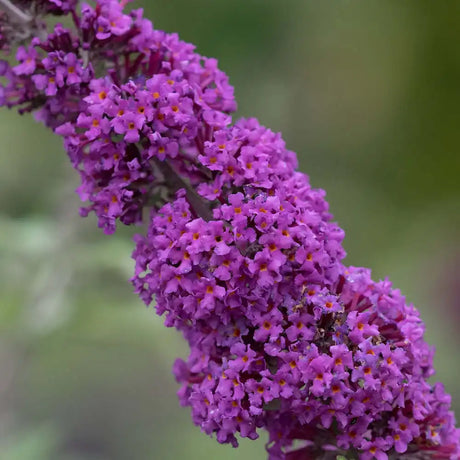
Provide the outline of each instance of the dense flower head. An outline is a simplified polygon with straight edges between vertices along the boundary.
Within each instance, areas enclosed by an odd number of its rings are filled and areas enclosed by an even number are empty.
[[[139,9],[125,13],[126,0],[101,0],[78,7],[76,0],[15,1],[25,14],[16,18],[26,24],[18,33],[11,11],[0,12],[0,50],[16,47],[16,66],[0,60],[0,104],[29,112],[63,138],[70,161],[81,177],[80,198],[89,203],[81,212],[83,216],[93,211],[107,234],[116,230],[116,223],[149,225],[146,236],[136,235],[134,288],[147,305],[154,300],[157,313],[165,316],[165,325],[179,329],[190,346],[189,358],[174,365],[181,404],[191,407],[194,422],[220,442],[236,445],[238,436],[256,439],[261,429],[269,431],[268,451],[271,459],[304,460],[340,455],[358,458],[459,459],[459,439],[449,401],[441,384],[431,385],[433,351],[423,340],[424,326],[415,310],[387,280],[374,282],[368,269],[344,266],[343,230],[332,221],[324,191],[311,188],[307,175],[297,171],[296,155],[287,149],[280,135],[260,125],[255,119],[242,119],[231,125],[236,106],[231,85],[215,60],[203,57],[176,35],[154,29]],[[58,23],[47,33],[41,16],[69,14],[69,28]]]
[[[147,238],[139,238],[134,256],[137,262],[137,275],[133,281],[141,296],[148,304],[155,295],[158,314],[166,313],[166,324],[181,329],[192,347],[188,370],[186,363],[177,364],[177,377],[188,384],[197,377],[201,382],[194,392],[187,385],[183,388],[182,403],[192,405],[194,420],[208,433],[216,432],[219,441],[236,443],[235,432],[255,439],[265,405],[292,390],[290,386],[283,388],[302,345],[316,338],[315,319],[342,310],[330,290],[340,272],[340,260],[345,255],[341,245],[344,232],[331,222],[323,192],[311,188],[305,175],[295,172],[296,160],[278,135],[261,126],[254,120],[242,120],[232,127],[216,131],[213,141],[206,142],[201,161],[214,165],[213,156],[222,156],[221,169],[213,168],[206,186],[199,184],[198,193],[209,200],[213,213],[209,222],[197,216],[187,200],[185,190],[179,190],[175,200],[153,213]],[[298,346],[297,352],[292,348],[279,364],[280,372],[273,381],[273,369],[279,353],[292,342]],[[318,310],[302,311],[312,297],[318,300]],[[257,174],[248,174],[254,168]]]
[[[338,454],[351,450],[361,452],[360,458],[388,458],[388,454],[406,454],[408,458],[457,458],[458,433],[454,426],[454,418],[449,410],[450,400],[439,383],[432,388],[425,380],[432,373],[431,352],[420,336],[423,326],[415,309],[406,305],[398,292],[387,282],[376,283],[371,280],[369,270],[350,267],[343,272],[335,286],[326,295],[341,305],[341,310],[331,313],[325,311],[315,319],[314,309],[325,302],[318,302],[314,293],[299,309],[286,306],[260,313],[260,321],[237,322],[227,330],[228,338],[224,341],[220,336],[210,340],[212,326],[194,341],[188,362],[178,361],[175,366],[176,377],[184,384],[180,393],[182,404],[191,405],[194,421],[209,433],[215,432],[218,440],[236,444],[235,431],[244,437],[257,438],[257,428],[268,428],[270,458],[319,458],[323,445],[330,444]],[[302,439],[304,447],[286,454],[283,448],[290,447],[294,439]],[[363,331],[360,341],[349,336],[356,329]],[[390,301],[399,313],[396,318],[387,309]],[[263,328],[267,328],[267,333],[257,334]]]
[[[407,458],[457,458],[459,433],[455,428],[453,414],[449,411],[450,399],[444,392],[441,383],[432,386],[425,381],[433,374],[432,361],[432,350],[423,340],[424,327],[415,308],[406,304],[399,291],[392,288],[387,280],[376,283],[371,279],[369,269],[350,267],[344,269],[333,290],[343,308],[322,332],[322,341],[315,340],[311,347],[299,360],[302,375],[293,387],[303,392],[296,404],[289,401],[287,414],[273,412],[267,422],[271,443],[269,450],[274,458],[283,458],[280,454],[283,444],[289,446],[293,438],[292,433],[301,433],[304,422],[316,428],[305,438],[305,445],[302,449],[306,456],[318,454],[320,445],[334,442],[339,450],[348,451],[350,448],[361,453],[361,459],[379,458],[385,459],[392,455]],[[293,406],[296,418],[288,417],[293,411]]]
[[[194,324],[196,319],[229,324],[237,317],[245,315],[249,322],[260,320],[260,311],[269,315],[270,306],[285,301],[294,304],[298,303],[307,283],[332,284],[340,269],[339,260],[345,256],[341,244],[344,232],[328,220],[327,204],[323,198],[323,192],[311,188],[305,175],[294,172],[295,160],[279,137],[253,120],[243,120],[223,133],[222,129],[216,132],[216,141],[206,143],[210,152],[216,147],[226,150],[232,169],[231,173],[216,171],[204,188],[200,183],[197,194],[215,197],[209,204],[212,208],[212,219],[207,221],[200,217],[189,203],[184,190],[179,191],[175,200],[153,213],[147,238],[139,241],[139,273],[147,272],[135,280],[142,298],[148,301],[156,294],[156,307],[160,312],[168,311],[169,325]],[[263,186],[244,177],[249,164],[239,167],[239,161],[246,151],[256,149],[260,159],[265,158],[265,168],[259,164],[259,173],[265,177]],[[220,142],[226,134],[228,147]],[[213,191],[219,182],[217,196]],[[182,302],[188,303],[184,312]]]
[[[143,19],[141,10],[135,10],[128,14],[123,13],[123,2],[108,0],[98,2],[95,8],[83,3],[76,31],[65,28],[58,23],[45,39],[35,37],[28,46],[19,46],[16,56],[18,64],[11,68],[4,62],[2,73],[10,82],[0,91],[0,104],[19,107],[21,113],[34,110],[36,117],[64,137],[66,149],[74,166],[81,173],[82,183],[78,191],[83,200],[91,202],[90,206],[81,211],[84,216],[91,210],[97,214],[100,226],[110,233],[114,231],[117,218],[126,224],[139,223],[142,219],[142,208],[156,196],[160,196],[165,188],[165,176],[154,168],[155,160],[173,159],[182,150],[180,162],[198,157],[200,148],[210,137],[213,130],[227,126],[231,120],[229,113],[235,110],[236,106],[227,76],[217,68],[217,60],[205,58],[195,53],[192,45],[179,40],[177,35],[154,30],[150,21]],[[98,77],[96,65],[97,60],[104,62],[104,76]],[[96,59],[88,61],[89,49]]]
[[[199,184],[198,193],[212,201],[214,219],[208,222],[194,215],[183,190],[178,193],[175,200],[153,214],[147,238],[139,238],[134,256],[137,262],[136,289],[148,304],[155,295],[157,313],[166,315],[166,325],[180,329],[192,347],[188,362],[178,361],[175,367],[176,378],[183,384],[180,394],[182,404],[191,406],[193,419],[207,434],[215,433],[219,441],[237,444],[235,434],[255,439],[259,428],[266,428],[270,434],[269,451],[272,459],[285,458],[294,439],[302,439],[306,445],[296,453],[316,459],[326,442],[340,454],[351,449],[361,453],[361,458],[388,458],[389,451],[414,457],[414,451],[445,458],[455,458],[458,440],[448,399],[439,383],[433,387],[425,381],[432,375],[432,351],[423,340],[424,329],[417,312],[387,281],[374,283],[367,269],[341,267],[340,261],[344,254],[340,244],[344,233],[331,222],[322,192],[311,189],[305,176],[294,171],[296,164],[291,152],[285,150],[282,140],[254,120],[243,120],[233,127],[216,131],[214,142],[207,142],[201,160],[213,172],[208,183]],[[256,174],[248,176],[252,161],[257,161]]]

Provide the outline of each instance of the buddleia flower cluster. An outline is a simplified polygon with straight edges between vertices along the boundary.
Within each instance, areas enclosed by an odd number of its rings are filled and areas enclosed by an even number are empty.
[[[95,213],[106,234],[115,232],[117,224],[146,224],[148,233],[136,236],[134,288],[143,301],[165,317],[165,325],[180,330],[191,349],[187,360],[176,360],[173,371],[180,386],[180,403],[191,408],[193,422],[221,442],[238,446],[238,437],[257,438],[263,429],[269,434],[267,449],[270,460],[334,459],[338,456],[361,459],[460,459],[459,437],[448,397],[441,384],[431,384],[433,350],[423,341],[424,326],[416,309],[387,280],[374,282],[368,269],[344,266],[343,231],[332,219],[324,191],[311,188],[307,175],[297,171],[296,155],[287,149],[281,136],[260,125],[256,119],[231,120],[236,107],[232,88],[215,60],[198,55],[193,46],[180,40],[177,35],[154,29],[139,9],[125,12],[126,1],[102,0],[90,4],[56,0],[27,2],[0,0],[1,45],[4,53],[16,50],[16,64],[1,63],[0,105],[31,113],[62,138],[71,162],[82,178],[78,193],[87,204],[80,214]],[[45,22],[49,15],[67,15],[71,28],[58,23],[49,31]]]

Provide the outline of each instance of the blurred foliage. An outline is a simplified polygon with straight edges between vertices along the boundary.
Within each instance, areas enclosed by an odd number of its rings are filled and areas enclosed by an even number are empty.
[[[427,324],[427,340],[437,346],[435,378],[444,381],[460,414],[460,389],[457,383],[460,311],[458,234],[459,224],[459,151],[460,3],[455,0],[442,1],[289,0],[283,4],[274,0],[235,0],[231,2],[158,0],[139,2],[158,28],[179,32],[183,39],[195,43],[200,53],[217,58],[235,86],[240,116],[255,116],[276,131],[282,131],[288,146],[299,153],[300,168],[310,174],[313,185],[327,189],[332,212],[346,232],[347,263],[373,267],[376,279],[388,275],[419,308]],[[264,442],[243,442],[240,450],[218,445],[192,425],[188,410],[179,407],[170,370],[176,356],[185,356],[186,349],[178,334],[162,326],[162,322],[135,297],[130,286],[132,234],[143,229],[121,229],[115,236],[105,237],[96,227],[95,218],[78,218],[77,177],[66,158],[59,140],[30,118],[2,110],[0,118],[0,298],[0,458],[8,460],[240,459],[264,458]]]

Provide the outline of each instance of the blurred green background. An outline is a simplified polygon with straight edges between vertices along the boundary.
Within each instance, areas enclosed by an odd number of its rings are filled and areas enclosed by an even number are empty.
[[[347,263],[372,267],[375,279],[388,276],[421,311],[427,325],[427,340],[436,346],[437,379],[444,382],[460,415],[460,373],[459,203],[460,2],[421,0],[286,0],[233,0],[228,2],[207,0],[157,0],[140,2],[157,28],[179,32],[182,38],[196,44],[201,54],[218,57],[221,68],[227,72],[236,89],[240,116],[255,116],[275,131],[282,131],[288,147],[298,152],[302,170],[310,174],[312,185],[326,189],[333,214],[346,232]],[[114,236],[103,236],[93,217],[78,218],[79,201],[73,191],[79,183],[58,140],[30,118],[2,110],[0,114],[0,460],[264,459],[264,442],[244,442],[239,450],[219,445],[192,425],[188,409],[180,408],[175,395],[177,388],[170,371],[174,358],[187,352],[177,332],[162,327],[162,320],[136,298],[128,281],[133,267],[130,257],[134,229],[123,229]]]

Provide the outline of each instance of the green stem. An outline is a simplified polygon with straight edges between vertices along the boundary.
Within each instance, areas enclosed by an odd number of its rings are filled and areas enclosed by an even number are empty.
[[[9,0],[0,0],[0,10],[5,11],[9,18],[14,22],[26,25],[33,21],[33,17],[23,11],[15,5]]]
[[[198,216],[207,221],[213,220],[213,216],[211,208],[206,203],[198,194],[175,170],[167,161],[162,161],[154,158],[154,164],[160,171],[168,183],[169,188],[175,191],[183,188],[186,192],[186,197],[190,205]]]

